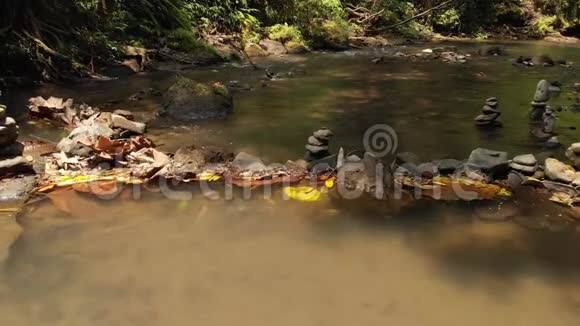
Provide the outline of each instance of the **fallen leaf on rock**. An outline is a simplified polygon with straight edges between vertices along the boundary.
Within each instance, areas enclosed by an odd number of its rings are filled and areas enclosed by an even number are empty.
[[[554,192],[550,198],[550,201],[558,203],[564,205],[572,207],[573,206],[575,201],[573,196],[567,193],[561,192],[556,192],[555,194]]]

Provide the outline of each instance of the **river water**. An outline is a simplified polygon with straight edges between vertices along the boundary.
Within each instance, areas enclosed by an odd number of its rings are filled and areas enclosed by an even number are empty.
[[[0,274],[0,325],[225,325],[234,323],[244,325],[457,325],[577,325],[580,318],[580,230],[574,225],[563,228],[530,228],[528,223],[485,223],[474,215],[479,204],[422,204],[399,213],[384,205],[361,200],[352,202],[327,198],[315,203],[300,203],[282,200],[279,188],[266,197],[257,188],[247,200],[238,188],[226,199],[213,200],[193,190],[193,196],[170,200],[161,193],[126,191],[114,200],[97,200],[69,191],[58,192],[48,200],[28,208],[18,219],[25,229]],[[300,158],[307,136],[323,125],[337,133],[333,143],[351,149],[363,148],[362,135],[374,124],[389,124],[397,133],[400,150],[415,152],[426,160],[449,157],[464,158],[476,147],[486,147],[516,154],[542,151],[530,144],[527,134],[527,111],[539,79],[559,80],[568,85],[578,80],[577,71],[560,67],[527,69],[512,67],[509,57],[546,55],[580,63],[580,49],[537,42],[504,44],[510,56],[475,58],[466,65],[389,59],[377,65],[370,62],[379,52],[320,53],[258,62],[276,72],[293,71],[293,77],[269,82],[267,87],[261,88],[261,73],[244,66],[209,67],[181,73],[201,81],[237,81],[252,85],[256,90],[235,94],[235,111],[227,120],[177,127],[160,122],[153,123],[150,134],[168,151],[186,144],[211,144],[259,155],[269,162]],[[14,115],[19,116],[26,97],[34,95],[70,96],[96,105],[123,98],[143,88],[164,89],[176,74],[164,71],[106,83],[90,83],[68,88],[52,86],[19,94],[7,99]],[[489,95],[499,97],[505,127],[494,133],[481,134],[471,122]],[[578,141],[580,114],[566,111],[559,113],[558,130],[562,144]],[[23,134],[57,140],[63,132],[27,124],[20,118]],[[116,104],[148,117],[161,103],[149,100]],[[522,212],[515,220],[536,219],[553,213],[547,206]],[[565,91],[551,102],[554,106],[571,104]],[[458,44],[462,51],[477,51],[481,43]]]

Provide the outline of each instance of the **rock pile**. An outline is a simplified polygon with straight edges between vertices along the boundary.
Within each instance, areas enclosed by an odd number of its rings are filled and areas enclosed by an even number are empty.
[[[492,128],[501,127],[502,123],[498,119],[501,114],[498,107],[499,103],[496,97],[492,97],[485,100],[485,104],[482,109],[482,114],[478,115],[475,119],[474,118],[476,126],[484,128]]]
[[[24,149],[23,145],[17,142],[19,128],[14,119],[6,115],[6,108],[4,105],[0,105],[0,178],[10,175],[15,175],[32,171],[31,165],[22,155]]]
[[[530,134],[535,138],[543,142],[544,145],[550,147],[557,147],[560,145],[555,133],[556,120],[557,118],[556,114],[547,104],[550,98],[550,83],[545,80],[541,80],[537,86],[533,101],[531,102],[532,107],[529,118],[530,120]]]
[[[550,84],[545,80],[541,80],[537,85],[536,91],[532,103],[532,109],[530,113],[530,121],[535,122],[542,121],[544,112],[545,112],[547,105],[548,100],[549,102],[550,96],[550,91],[549,93]]]
[[[537,160],[534,155],[530,154],[520,155],[515,157],[510,164],[510,167],[514,170],[527,175],[532,175],[536,172],[538,168],[538,164]]]
[[[329,156],[329,143],[334,135],[330,129],[326,128],[322,128],[317,131],[313,133],[313,135],[308,138],[308,143],[305,147],[307,151],[305,158],[308,162],[319,160]]]
[[[571,160],[573,165],[578,169],[580,169],[580,143],[574,143],[568,148],[566,152],[566,156]]]

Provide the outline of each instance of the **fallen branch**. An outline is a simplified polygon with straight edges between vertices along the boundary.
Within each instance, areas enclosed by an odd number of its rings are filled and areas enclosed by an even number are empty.
[[[449,0],[439,5],[429,9],[401,22],[388,26],[374,30],[374,32],[386,31],[391,29],[405,24],[422,17],[434,11],[441,9],[455,1],[456,0]]]

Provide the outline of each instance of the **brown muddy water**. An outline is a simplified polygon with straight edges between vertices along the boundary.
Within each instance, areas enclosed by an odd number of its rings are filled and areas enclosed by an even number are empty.
[[[554,212],[548,207],[536,207],[506,223],[487,223],[475,217],[478,204],[425,203],[396,215],[390,208],[372,202],[325,199],[315,203],[301,203],[282,200],[279,188],[267,199],[256,189],[249,200],[236,188],[229,199],[213,200],[195,191],[188,197],[170,200],[160,193],[126,191],[114,200],[96,200],[70,191],[54,194],[59,210],[49,200],[27,208],[19,220],[25,230],[0,273],[0,325],[254,325],[536,325],[578,325],[580,311],[580,229],[573,226],[542,228],[546,223],[521,223],[528,220],[539,221]],[[235,113],[226,120],[176,127],[160,122],[154,123],[150,133],[169,151],[187,143],[212,144],[247,151],[273,161],[300,158],[307,135],[320,126],[330,126],[337,135],[333,145],[362,149],[362,135],[372,124],[387,123],[397,131],[401,150],[412,151],[427,159],[466,157],[473,148],[482,146],[516,154],[542,151],[528,142],[526,116],[536,83],[539,79],[560,80],[566,85],[578,80],[577,71],[561,68],[516,69],[506,60],[519,55],[547,55],[580,63],[580,49],[541,43],[506,43],[509,57],[477,58],[463,66],[392,59],[376,66],[369,61],[378,54],[370,51],[317,54],[260,62],[276,72],[294,71],[294,77],[271,82],[268,88],[259,88],[261,75],[248,67],[228,65],[181,72],[198,80],[249,83],[256,91],[235,94]],[[26,97],[34,95],[70,96],[97,105],[123,98],[143,88],[165,88],[176,74],[164,71],[106,83],[92,83],[66,88],[52,86],[7,97],[13,115],[21,112]],[[472,120],[488,96],[499,96],[505,127],[494,134],[483,134],[472,127]],[[561,111],[558,130],[563,144],[579,140],[580,113]],[[23,126],[23,134],[57,140],[62,133],[49,127]],[[115,104],[148,115],[160,106],[156,101]],[[570,104],[565,91],[552,101],[553,106]],[[460,44],[464,51],[476,51],[481,44]]]

